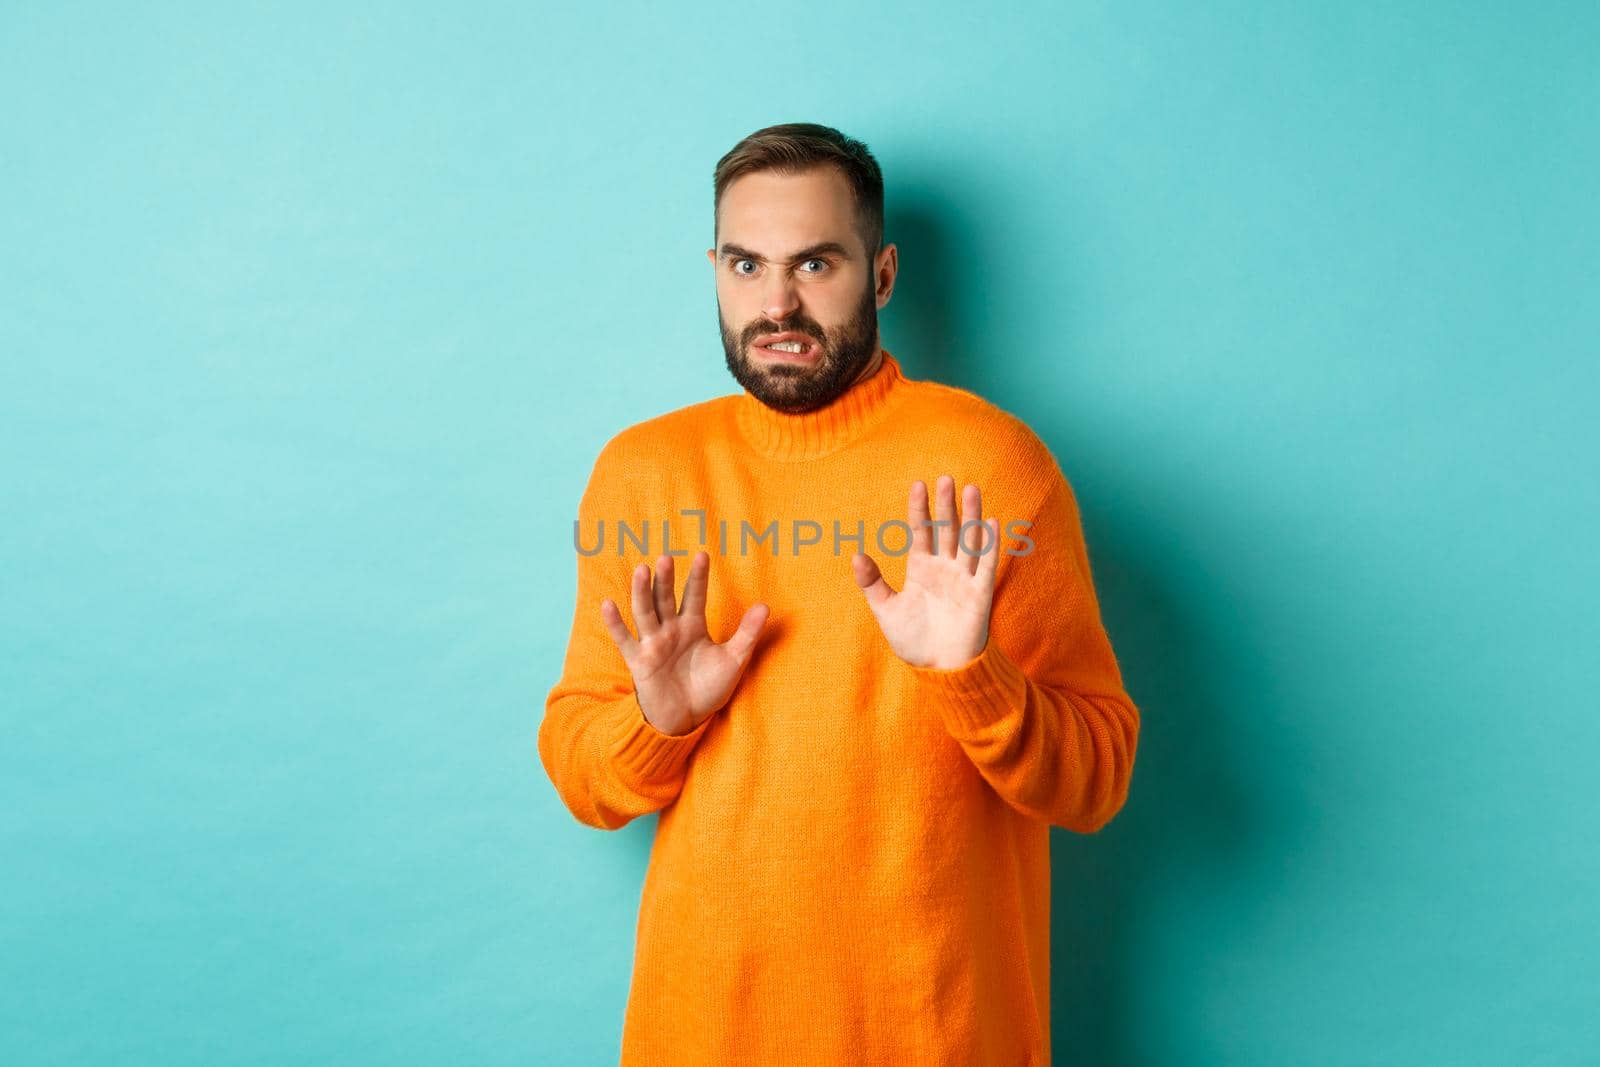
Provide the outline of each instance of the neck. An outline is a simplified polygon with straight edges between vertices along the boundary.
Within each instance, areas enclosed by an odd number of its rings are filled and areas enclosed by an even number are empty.
[[[852,386],[868,379],[877,372],[883,361],[883,350],[880,345],[875,351],[872,357],[852,381]]]

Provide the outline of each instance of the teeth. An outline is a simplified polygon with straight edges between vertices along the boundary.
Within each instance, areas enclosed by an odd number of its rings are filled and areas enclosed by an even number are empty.
[[[800,353],[804,352],[806,347],[803,343],[794,341],[785,341],[771,344],[767,346],[769,349],[794,353]]]

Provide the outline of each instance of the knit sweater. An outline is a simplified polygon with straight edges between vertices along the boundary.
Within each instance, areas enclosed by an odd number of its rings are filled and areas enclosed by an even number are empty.
[[[887,351],[878,370],[822,410],[793,416],[768,407],[745,391],[681,408],[625,428],[603,445],[577,509],[577,604],[561,677],[548,694],[537,750],[561,800],[580,823],[608,830],[659,813],[640,903],[630,990],[622,1022],[621,1067],[834,1065],[1046,1067],[1050,1062],[1050,826],[1088,833],[1101,829],[1126,802],[1140,722],[1102,625],[1075,497],[1049,448],[1019,419],[969,391],[909,377]],[[904,588],[909,487],[947,475],[980,488],[985,515],[1000,519],[1002,537],[986,648],[956,669],[910,666],[892,651],[851,571],[854,551],[871,554],[894,590]],[[711,557],[705,617],[712,640],[725,641],[753,602],[769,605],[767,625],[728,703],[682,736],[663,733],[643,717],[626,664],[602,620],[599,603],[610,597],[635,635],[629,592],[632,569],[671,552],[679,604],[692,555],[703,547]]]

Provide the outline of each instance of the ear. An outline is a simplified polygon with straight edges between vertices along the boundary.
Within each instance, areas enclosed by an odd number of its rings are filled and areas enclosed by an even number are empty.
[[[894,244],[890,243],[884,246],[875,258],[873,276],[878,305],[880,309],[886,305],[892,295],[898,271],[898,250]]]

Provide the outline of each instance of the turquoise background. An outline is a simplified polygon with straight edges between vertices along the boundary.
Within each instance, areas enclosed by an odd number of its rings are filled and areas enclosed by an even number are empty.
[[[723,366],[709,264],[712,165],[739,137],[770,122],[820,120],[867,141],[883,164],[902,279],[883,317],[884,342],[912,374],[971,387],[1029,421],[1055,451],[1079,495],[1107,623],[1144,723],[1131,801],[1101,835],[1055,834],[1054,1036],[1059,1064],[1578,1064],[1600,1060],[1596,517],[1600,93],[1595,5],[910,4],[414,8],[8,4],[0,18],[0,990],[0,1059],[9,1064],[614,1064],[653,816],[607,835],[573,821],[543,774],[534,740],[574,611],[571,521],[594,454],[626,424],[737,388]]]

